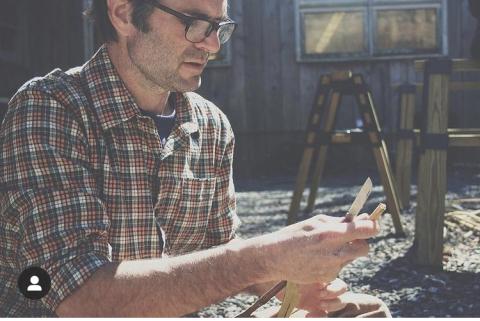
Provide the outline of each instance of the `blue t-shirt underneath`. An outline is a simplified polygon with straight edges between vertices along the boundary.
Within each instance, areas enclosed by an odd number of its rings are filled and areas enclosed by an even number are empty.
[[[162,144],[165,144],[166,140],[170,134],[174,126],[176,118],[176,114],[175,109],[172,114],[164,116],[165,115],[157,115],[157,114],[145,111],[142,111],[143,115],[151,117],[154,121],[160,138],[162,142]]]

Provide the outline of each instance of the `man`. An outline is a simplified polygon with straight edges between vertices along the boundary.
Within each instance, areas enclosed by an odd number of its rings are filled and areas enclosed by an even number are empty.
[[[227,0],[94,0],[94,16],[107,42],[94,57],[82,67],[65,72],[57,70],[42,78],[34,79],[23,86],[11,101],[1,132],[0,278],[5,284],[0,290],[0,310],[2,315],[20,316],[183,316],[244,290],[261,293],[280,280],[286,279],[302,284],[300,305],[311,317],[329,313],[386,316],[389,311],[380,301],[370,297],[346,295],[347,286],[336,278],[341,268],[368,251],[367,239],[379,233],[377,224],[362,217],[351,223],[341,223],[339,219],[319,216],[270,234],[247,240],[234,239],[238,220],[236,215],[232,168],[234,137],[229,123],[224,114],[211,103],[190,92],[198,89],[209,54],[216,53],[231,36],[235,25],[227,17]],[[46,296],[36,301],[24,298],[15,287],[19,273],[29,266],[40,266],[51,276],[51,289]]]

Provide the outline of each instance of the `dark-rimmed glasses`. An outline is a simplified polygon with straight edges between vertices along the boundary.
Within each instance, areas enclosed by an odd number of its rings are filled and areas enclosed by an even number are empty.
[[[228,20],[220,22],[212,21],[206,18],[189,16],[165,6],[159,3],[155,0],[150,0],[151,4],[155,7],[180,19],[185,26],[185,38],[192,43],[200,43],[210,36],[213,31],[217,32],[219,40],[222,45],[228,41],[231,37],[236,28],[237,24],[233,20]]]

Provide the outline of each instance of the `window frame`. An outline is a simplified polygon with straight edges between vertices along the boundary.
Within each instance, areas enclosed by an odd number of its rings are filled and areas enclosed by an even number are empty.
[[[295,20],[296,52],[297,62],[303,63],[308,62],[341,61],[359,61],[380,60],[403,59],[418,59],[434,57],[443,57],[448,56],[448,13],[447,0],[392,0],[396,2],[382,0],[295,0]],[[389,52],[379,50],[376,45],[377,33],[376,25],[378,12],[384,10],[424,9],[436,8],[438,17],[437,30],[437,40],[439,43],[439,50],[435,53],[424,53],[417,51],[411,51],[403,53],[396,51]],[[304,17],[305,13],[320,12],[339,12],[360,11],[361,8],[366,12],[364,24],[364,28],[367,51],[362,55],[355,53],[307,54],[305,44],[305,22]]]

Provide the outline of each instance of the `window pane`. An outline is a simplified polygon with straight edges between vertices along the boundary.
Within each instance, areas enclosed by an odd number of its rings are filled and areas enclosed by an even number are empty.
[[[438,17],[437,16],[437,9],[431,8],[429,9],[421,9],[381,10],[377,11],[376,42],[376,49],[385,52],[435,52],[439,51],[437,28]]]
[[[340,11],[336,12],[305,13],[304,18],[305,42],[305,53],[309,54],[355,53],[365,52],[367,47],[364,40],[364,13],[361,11]]]

